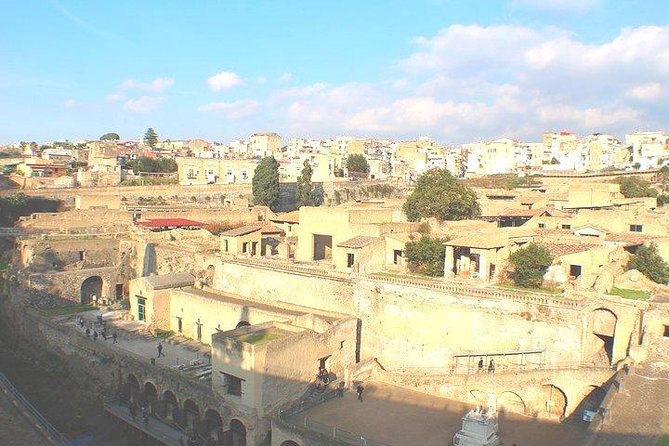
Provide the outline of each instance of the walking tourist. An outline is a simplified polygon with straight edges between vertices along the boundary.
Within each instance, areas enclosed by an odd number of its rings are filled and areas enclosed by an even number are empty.
[[[482,357],[481,357],[478,363],[478,371],[481,372],[483,371],[484,366],[484,362]]]
[[[494,373],[495,371],[495,365],[493,359],[491,359],[489,365],[488,369],[488,373]]]
[[[364,389],[365,388],[361,385],[363,384],[358,384],[356,390],[357,395],[357,399],[361,402],[363,401],[363,397],[362,397]]]
[[[117,333],[115,332],[112,334],[113,344],[117,344]]]
[[[157,357],[165,356],[162,351],[163,351],[163,347],[162,342],[159,342],[157,346],[158,355]]]

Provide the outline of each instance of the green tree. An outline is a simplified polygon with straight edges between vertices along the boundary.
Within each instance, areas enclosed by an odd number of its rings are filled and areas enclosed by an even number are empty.
[[[255,204],[267,206],[274,211],[277,209],[279,200],[279,172],[278,174],[279,163],[272,156],[262,158],[255,170],[252,182],[252,190]]]
[[[542,284],[544,275],[549,266],[552,264],[553,258],[548,250],[544,247],[531,241],[526,247],[511,254],[510,259],[514,267],[513,281],[517,285],[526,288],[540,288]]]
[[[303,206],[316,206],[320,205],[320,201],[311,181],[313,170],[308,160],[305,160],[303,164],[303,168],[300,175],[297,180],[297,207],[299,208]]]
[[[669,266],[659,254],[656,244],[653,243],[649,246],[643,245],[638,248],[627,266],[628,270],[633,269],[637,270],[656,283],[665,284],[665,285],[669,283]]]
[[[407,199],[403,208],[405,213],[410,221],[418,221],[422,218],[436,217],[441,220],[458,220],[474,218],[480,215],[480,209],[476,194],[470,189],[455,179],[447,169],[434,169],[425,173],[419,178],[415,189]]]
[[[430,276],[443,276],[444,273],[445,243],[448,239],[437,238],[433,238],[426,236],[417,241],[407,242],[405,251],[410,271]]]
[[[152,128],[148,128],[143,139],[145,143],[153,149],[157,145],[158,141],[158,136],[154,129]]]
[[[625,176],[627,177],[618,177],[616,181],[620,186],[621,193],[627,198],[652,197],[657,197],[657,190],[653,188],[650,182],[637,177]]]
[[[126,162],[126,167],[133,170],[136,175],[140,172],[153,173],[167,173],[176,172],[178,167],[175,160],[168,158],[161,158],[155,159],[144,157],[140,157]]]
[[[347,159],[346,166],[349,172],[364,173],[369,173],[370,169],[369,165],[365,157],[361,154],[350,154]]]
[[[101,141],[117,141],[121,138],[120,137],[117,133],[107,133],[103,135],[100,138]]]

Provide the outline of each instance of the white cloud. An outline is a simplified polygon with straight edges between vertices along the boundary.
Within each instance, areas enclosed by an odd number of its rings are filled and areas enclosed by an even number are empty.
[[[170,78],[157,78],[152,81],[148,82],[141,82],[134,79],[127,79],[121,83],[118,89],[119,91],[136,89],[138,90],[157,93],[166,90],[174,85],[174,80]]]
[[[650,82],[648,83],[640,84],[633,87],[629,90],[627,94],[630,98],[645,102],[655,102],[661,99],[663,91],[663,87],[661,83],[657,82]]]
[[[207,79],[207,84],[211,90],[217,92],[229,89],[236,86],[241,85],[243,82],[242,78],[233,72],[227,71],[222,71]]]
[[[239,100],[232,102],[218,102],[206,104],[199,107],[197,111],[206,112],[213,112],[221,115],[225,118],[231,120],[243,118],[253,115],[259,112],[261,108],[260,103],[254,100]]]
[[[65,99],[65,101],[63,101],[63,107],[68,108],[68,109],[76,107],[78,103],[75,99],[69,98],[70,99]]]
[[[124,110],[134,113],[147,113],[155,110],[159,105],[163,103],[164,99],[165,98],[153,96],[142,96],[135,99],[129,99],[124,102],[123,107]]]
[[[109,102],[118,102],[122,101],[126,99],[124,95],[117,93],[113,93],[106,96],[106,100]]]
[[[293,76],[294,75],[290,72],[284,72],[280,77],[280,81],[285,82],[292,80]]]
[[[295,98],[301,98],[313,96],[315,94],[324,90],[328,86],[324,83],[316,83],[309,85],[284,89],[280,89],[275,91],[272,95],[272,99]]]
[[[591,9],[602,2],[599,0],[514,0],[513,4],[522,6],[526,6],[538,9],[551,11],[572,12],[581,13]]]

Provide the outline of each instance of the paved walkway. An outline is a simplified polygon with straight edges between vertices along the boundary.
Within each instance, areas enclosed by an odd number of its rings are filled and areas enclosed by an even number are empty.
[[[393,446],[419,445],[424,446],[442,446],[449,443],[460,428],[462,416],[473,407],[460,402],[408,390],[377,382],[365,383],[364,402],[357,401],[355,392],[347,392],[343,398],[336,398],[292,417],[287,421],[304,425],[304,418],[348,431]],[[541,421],[515,414],[499,414],[499,434],[505,445],[532,446],[554,446],[577,445],[584,436],[584,427],[580,424],[562,424],[546,421]]]
[[[669,438],[669,413],[667,409],[669,405],[669,338],[657,337],[650,342],[648,359],[642,364],[635,367],[633,374],[627,377],[622,390],[615,398],[612,406],[611,419],[604,424],[595,444],[599,446],[655,446],[660,438]]]
[[[122,406],[117,403],[105,404],[105,409],[117,417],[123,420],[130,425],[143,432],[147,433],[154,438],[158,439],[164,444],[170,446],[182,446],[186,444],[187,436],[177,429],[153,417],[149,417],[149,424],[144,424],[141,414],[138,410],[134,420],[130,415],[128,407]]]
[[[103,314],[103,318],[106,322],[108,336],[106,341],[99,335],[96,342],[105,342],[118,348],[148,358],[156,358],[156,364],[171,367],[175,367],[180,364],[188,365],[193,361],[200,360],[204,364],[209,364],[210,347],[184,338],[173,337],[166,341],[162,341],[164,356],[158,357],[157,347],[159,339],[145,333],[145,324],[138,322],[119,319],[124,311],[115,311]],[[76,327],[84,337],[86,326],[93,326],[100,312],[95,310],[73,315],[69,315],[62,318],[63,324]],[[83,330],[79,326],[79,316],[83,317],[85,322]],[[116,344],[112,344],[113,340],[111,336],[115,331],[118,335]]]

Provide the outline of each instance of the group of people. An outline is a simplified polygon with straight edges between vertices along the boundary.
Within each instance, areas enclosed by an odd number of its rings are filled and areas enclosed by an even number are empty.
[[[317,390],[321,390],[322,389],[328,385],[330,381],[329,377],[329,373],[325,367],[319,367],[319,370],[317,375],[316,376],[316,386]]]
[[[110,336],[107,332],[105,323],[101,323],[102,328],[99,333],[95,327],[90,324],[85,328],[85,332],[88,338],[89,337],[93,336],[93,340],[97,340],[98,336],[102,336],[105,341],[111,337],[113,345],[118,343],[118,336],[116,332],[113,332]],[[84,319],[81,315],[79,318],[79,327],[83,330],[86,324]],[[99,321],[102,319],[101,316],[97,316]]]
[[[495,368],[496,366],[493,359],[491,359],[489,363],[487,371],[489,372],[487,373],[493,373],[495,372]],[[481,374],[484,370],[484,368],[485,364],[483,358],[481,357],[478,363],[478,370]]]

